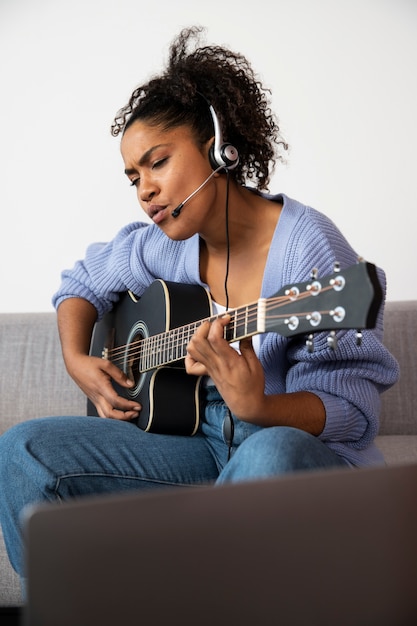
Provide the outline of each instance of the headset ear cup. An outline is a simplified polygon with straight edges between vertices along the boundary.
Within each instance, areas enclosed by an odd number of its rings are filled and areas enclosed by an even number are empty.
[[[232,144],[228,143],[224,143],[220,149],[221,156],[226,165],[226,168],[229,170],[233,169],[238,165],[239,159],[239,155],[237,150]]]
[[[209,150],[209,158],[211,166],[214,170],[218,170],[219,168],[223,168],[227,170],[230,170],[236,167],[239,161],[239,157],[237,149],[229,143],[222,142],[222,133],[219,121],[216,113],[213,107],[204,96],[202,96],[209,106],[209,110],[212,118],[214,131],[214,140]]]
[[[213,143],[209,151],[209,156],[210,164],[213,170],[217,169],[221,167],[228,170],[232,170],[238,165],[239,159],[238,151],[232,144],[228,143],[223,143],[216,152],[215,143]]]

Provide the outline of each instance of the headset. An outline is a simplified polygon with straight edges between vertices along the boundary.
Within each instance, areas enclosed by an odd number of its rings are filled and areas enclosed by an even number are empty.
[[[239,161],[239,157],[237,149],[231,144],[223,141],[221,129],[215,110],[202,93],[196,92],[203,98],[207,104],[212,118],[214,129],[214,141],[209,150],[209,161],[212,168],[211,174],[178,205],[171,213],[174,218],[178,218],[184,206],[211,180],[216,173],[224,171],[228,172],[236,167]]]
[[[233,169],[239,164],[239,155],[237,150],[231,143],[224,142],[220,125],[217,115],[213,107],[206,97],[202,93],[197,92],[205,101],[207,104],[212,118],[214,130],[214,141],[209,151],[209,156],[210,164],[213,170],[224,169],[228,171]]]

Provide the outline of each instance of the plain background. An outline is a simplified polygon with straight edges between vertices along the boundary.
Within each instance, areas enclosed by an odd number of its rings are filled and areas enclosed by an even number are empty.
[[[213,0],[204,3],[193,0],[146,2],[142,0],[0,0],[0,197],[1,217],[0,244],[1,312],[52,310],[51,297],[59,284],[61,271],[83,256],[89,242],[111,239],[122,225],[143,218],[134,192],[125,180],[118,140],[108,132],[115,113],[127,100],[135,86],[160,70],[166,60],[169,43],[182,27],[197,24],[206,26],[206,43],[224,44],[246,55],[264,84],[272,89],[272,104],[291,149],[287,165],[276,168],[270,191],[283,192],[326,213],[336,222],[360,255],[384,268],[388,278],[388,300],[417,299],[416,183],[417,107],[417,0]]]

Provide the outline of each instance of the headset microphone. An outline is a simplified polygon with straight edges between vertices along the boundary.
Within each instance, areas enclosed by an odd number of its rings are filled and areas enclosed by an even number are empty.
[[[176,219],[180,214],[184,205],[196,195],[210,180],[216,173],[222,169],[222,166],[211,172],[211,173],[200,186],[196,189],[183,201],[172,211],[171,215]]]

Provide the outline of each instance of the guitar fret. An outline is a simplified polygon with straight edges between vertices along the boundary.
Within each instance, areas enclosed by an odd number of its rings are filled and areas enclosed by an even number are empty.
[[[182,347],[183,349],[182,342],[182,331],[181,327],[177,329],[176,338],[176,360],[180,360],[182,357]]]
[[[175,337],[177,333],[177,329],[172,329],[172,331],[170,335],[170,344],[169,357],[169,361],[172,362],[175,360]]]
[[[140,370],[143,371],[146,369],[146,353],[147,353],[146,349],[148,341],[147,339],[146,342],[144,341],[143,349],[142,349],[140,358],[141,362],[140,366]]]
[[[183,327],[182,329],[181,327],[177,329],[177,338],[176,353],[176,357],[178,361],[182,358],[183,348]]]
[[[166,362],[169,363],[172,361],[172,339],[174,331],[174,329],[168,334],[166,334],[167,340],[166,347],[167,345],[166,358]]]
[[[244,313],[243,314],[243,319],[241,315],[240,318],[239,323],[236,327],[237,331],[238,331],[236,336],[240,337],[241,338],[248,335],[248,307],[244,307],[243,309]]]
[[[161,346],[158,362],[159,361],[158,365],[162,365],[167,362],[166,353],[167,355],[167,346],[165,338],[165,333],[160,334]]]
[[[151,367],[157,367],[160,347],[160,337],[161,336],[157,335],[153,337],[151,353],[152,353],[151,363]]]
[[[156,345],[156,351],[154,363],[156,368],[160,363],[161,354],[163,343],[163,342],[161,334],[159,334],[158,336],[157,334]]]
[[[231,317],[230,323],[225,327],[224,332],[224,338],[229,342],[231,342],[235,340],[236,336],[236,330],[235,326],[236,314],[233,314],[233,311],[228,311],[228,312]]]
[[[144,371],[146,368],[146,352],[147,340],[144,340],[140,356],[140,371]]]
[[[151,337],[151,340],[148,345],[148,349],[146,357],[146,363],[147,369],[151,368],[152,366],[152,348],[153,342]]]
[[[187,346],[190,340],[196,329],[197,325],[195,323],[184,328],[183,339],[183,349],[182,354],[184,358],[185,358],[187,350]]]
[[[147,342],[146,346],[145,357],[145,365],[148,369],[152,364],[152,356],[154,349],[154,337],[150,337]]]
[[[182,340],[182,355],[184,359],[186,355],[186,348],[189,342],[190,336],[190,334],[189,327],[184,327],[183,331]]]
[[[157,360],[157,349],[158,339],[155,337],[153,337],[153,340],[150,345],[149,358],[149,364],[150,368],[152,368],[156,366],[155,364]]]
[[[147,369],[148,367],[149,356],[150,346],[152,338],[149,338],[146,343],[145,349],[144,351],[143,358],[144,368]]]
[[[253,305],[249,305],[242,308],[242,314],[240,318],[239,329],[239,334],[240,338],[245,337],[252,334],[256,331],[256,320],[251,319],[249,315],[250,310],[253,310]]]
[[[141,349],[139,354],[139,358],[138,365],[139,371],[144,371],[143,355],[144,347],[144,341],[142,341],[141,344]]]

